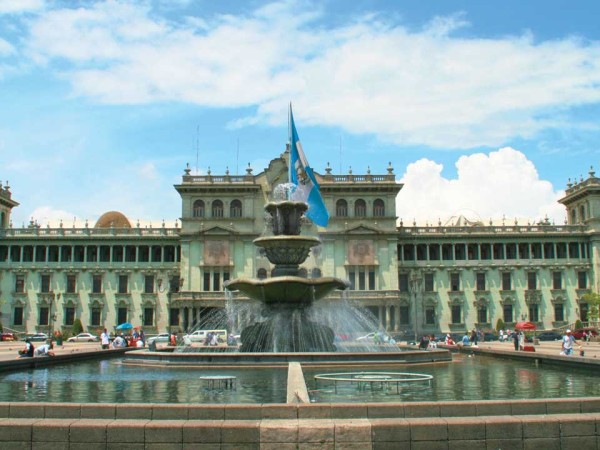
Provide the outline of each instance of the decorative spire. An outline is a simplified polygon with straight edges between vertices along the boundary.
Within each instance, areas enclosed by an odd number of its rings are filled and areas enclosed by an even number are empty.
[[[595,172],[592,165],[591,167],[590,165],[589,177],[591,178],[595,178]]]
[[[184,171],[185,175],[185,176],[189,176],[191,171],[189,164],[189,163],[190,162],[186,163],[186,167]]]
[[[331,175],[332,168],[331,170],[330,164],[331,163],[327,162],[327,166],[325,170],[327,174],[327,175]]]
[[[391,160],[389,163],[388,161],[388,165],[387,170],[388,174],[393,174],[393,170],[394,170],[391,164]]]

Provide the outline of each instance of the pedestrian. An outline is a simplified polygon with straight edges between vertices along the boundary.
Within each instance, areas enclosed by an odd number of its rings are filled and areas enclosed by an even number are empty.
[[[53,350],[53,343],[51,342],[47,344],[42,345],[36,349],[35,350],[34,354],[36,357],[47,356],[53,357],[55,354]]]
[[[177,344],[177,333],[175,332],[173,332],[170,337],[170,343],[169,341],[170,346],[176,346]]]
[[[515,330],[511,335],[513,340],[515,352],[519,350],[519,340],[520,342],[519,336],[519,332]]]
[[[30,339],[26,339],[26,343],[25,348],[19,351],[19,357],[23,358],[24,357],[33,357],[34,355],[34,346],[31,341]]]
[[[103,332],[101,335],[101,348],[104,349],[109,349],[110,342],[110,338],[106,328],[104,328]]]
[[[573,345],[577,343],[574,336],[572,334],[570,329],[567,329],[565,334],[562,339],[562,349],[560,353],[562,355],[567,356],[571,356],[573,352]]]
[[[504,341],[504,332],[501,328],[499,331],[499,341],[502,342]]]
[[[476,330],[474,328],[471,333],[470,339],[472,347],[473,346],[477,346],[478,344],[478,335]]]

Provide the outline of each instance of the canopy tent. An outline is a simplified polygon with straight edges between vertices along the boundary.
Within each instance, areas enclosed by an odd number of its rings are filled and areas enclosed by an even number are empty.
[[[531,322],[518,322],[515,326],[515,330],[524,331],[533,331],[537,329],[537,328],[535,324]]]
[[[131,323],[127,322],[121,324],[116,327],[117,330],[131,330],[133,327]]]

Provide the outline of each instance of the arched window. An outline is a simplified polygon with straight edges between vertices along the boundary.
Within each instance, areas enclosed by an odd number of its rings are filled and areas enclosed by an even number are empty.
[[[385,205],[383,200],[381,199],[376,199],[373,204],[373,216],[377,217],[381,217],[385,216]]]
[[[242,205],[241,201],[236,199],[231,202],[230,207],[230,217],[235,218],[241,218],[242,216]]]
[[[366,203],[363,199],[359,199],[355,201],[355,208],[354,215],[357,217],[366,217]]]
[[[223,202],[220,200],[216,200],[212,202],[212,217],[223,217]]]
[[[260,279],[266,279],[267,277],[267,270],[263,268],[259,268],[257,272],[257,278]]]
[[[205,204],[203,200],[196,200],[193,205],[193,217],[204,217],[205,215]]]
[[[348,205],[346,200],[342,199],[336,201],[336,216],[341,217],[347,217],[348,213]]]

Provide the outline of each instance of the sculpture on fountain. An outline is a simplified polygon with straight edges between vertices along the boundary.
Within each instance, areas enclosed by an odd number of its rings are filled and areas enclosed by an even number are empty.
[[[334,334],[330,327],[319,323],[309,317],[311,305],[334,290],[344,290],[349,287],[346,281],[333,277],[306,278],[298,276],[300,266],[309,255],[311,249],[321,243],[317,237],[300,235],[303,216],[309,206],[303,202],[284,200],[267,203],[264,208],[268,212],[273,235],[260,237],[254,240],[255,245],[262,248],[268,259],[275,266],[270,279],[235,279],[228,282],[225,287],[230,291],[239,291],[263,304],[262,314],[265,320],[251,325],[242,330],[241,337],[242,344],[240,352],[278,352],[335,351]],[[281,188],[290,189],[289,185]]]

